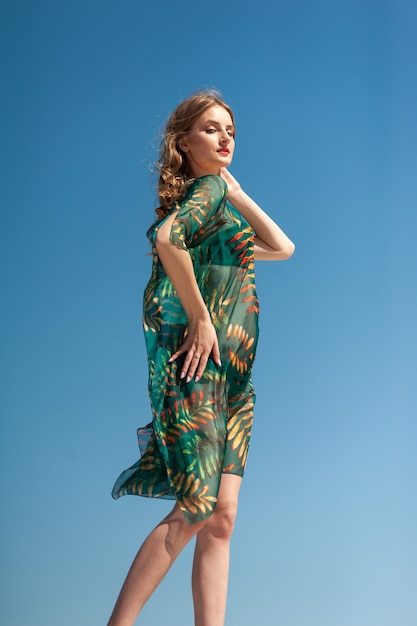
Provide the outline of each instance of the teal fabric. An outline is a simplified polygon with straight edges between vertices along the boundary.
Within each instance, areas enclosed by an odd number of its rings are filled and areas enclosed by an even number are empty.
[[[258,302],[255,285],[253,249],[254,234],[250,226],[226,200],[227,186],[221,177],[209,175],[195,179],[181,202],[173,207],[178,212],[171,228],[171,240],[177,247],[188,249],[193,263],[195,276],[218,336],[222,365],[218,366],[210,358],[201,380],[187,383],[179,378],[182,359],[169,364],[169,358],[183,342],[187,321],[182,305],[159,259],[155,245],[156,235],[165,218],[153,225],[147,233],[152,245],[153,262],[151,278],[145,290],[143,320],[149,367],[149,394],[153,420],[147,426],[138,430],[139,447],[142,455],[140,460],[119,476],[112,493],[114,499],[126,494],[176,499],[188,523],[195,523],[209,516],[215,508],[222,473],[243,475],[247,457],[252,425],[255,396],[251,380],[251,371],[255,356],[258,333]]]

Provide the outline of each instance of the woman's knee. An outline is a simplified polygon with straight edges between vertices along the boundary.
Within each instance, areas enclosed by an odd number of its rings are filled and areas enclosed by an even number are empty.
[[[206,528],[211,535],[217,539],[223,539],[228,540],[232,535],[235,523],[237,511],[235,506],[230,506],[220,507],[216,508],[208,521]]]
[[[182,550],[185,545],[189,542],[198,531],[199,527],[201,528],[202,524],[191,525],[187,524],[183,515],[177,504],[176,504],[170,514],[162,521],[160,525],[167,525],[167,527],[165,543],[168,553],[175,554]]]

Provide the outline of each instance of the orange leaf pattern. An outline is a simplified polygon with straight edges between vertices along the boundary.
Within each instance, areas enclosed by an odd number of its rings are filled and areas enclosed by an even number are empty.
[[[255,397],[251,380],[251,371],[255,356],[258,333],[258,302],[255,285],[252,229],[234,208],[226,202],[227,186],[221,177],[209,175],[194,180],[182,201],[173,208],[178,211],[171,229],[171,241],[178,247],[187,249],[192,259],[197,282],[218,335],[222,363],[219,367],[210,359],[201,380],[187,383],[179,377],[182,359],[170,364],[169,359],[183,341],[187,326],[186,316],[180,301],[159,259],[155,245],[156,234],[164,219],[160,220],[149,229],[148,236],[152,244],[153,263],[151,277],[144,293],[143,324],[148,355],[149,375],[148,387],[153,421],[137,431],[141,458],[118,478],[112,492],[114,499],[126,494],[173,499],[177,501],[188,523],[196,523],[212,513],[216,505],[220,480],[223,472],[243,476],[246,463],[252,426]]]

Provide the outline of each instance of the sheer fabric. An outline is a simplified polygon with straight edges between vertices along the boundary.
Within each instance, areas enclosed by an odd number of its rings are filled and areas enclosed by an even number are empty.
[[[167,218],[159,221],[150,228],[147,235],[152,244],[153,263],[151,277],[144,293],[143,323],[149,364],[149,394],[153,421],[137,431],[141,456],[138,462],[120,475],[112,491],[114,499],[126,494],[176,499],[188,523],[195,523],[210,515],[215,508],[222,473],[230,473],[243,476],[251,434],[255,396],[251,380],[251,371],[255,356],[258,333],[258,302],[254,280],[253,231],[247,222],[226,202],[227,186],[221,177],[209,175],[195,179],[183,200],[174,207],[178,212],[171,228],[170,238],[175,245],[189,251],[198,285],[218,335],[222,365],[218,367],[210,358],[201,380],[187,383],[180,378],[182,359],[170,364],[169,359],[183,341],[187,326],[186,316],[179,299],[159,259],[155,245],[157,231]]]

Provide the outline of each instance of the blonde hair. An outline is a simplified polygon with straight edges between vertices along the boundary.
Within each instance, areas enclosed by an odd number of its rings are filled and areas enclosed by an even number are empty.
[[[228,111],[234,125],[234,116],[230,107],[224,102],[220,93],[213,90],[208,90],[195,93],[180,104],[169,117],[160,146],[160,157],[155,167],[159,173],[159,179],[157,188],[160,205],[156,210],[159,219],[167,215],[175,202],[181,200],[185,193],[188,181],[193,177],[187,159],[179,147],[179,143],[191,130],[195,123],[205,110],[217,104]]]

